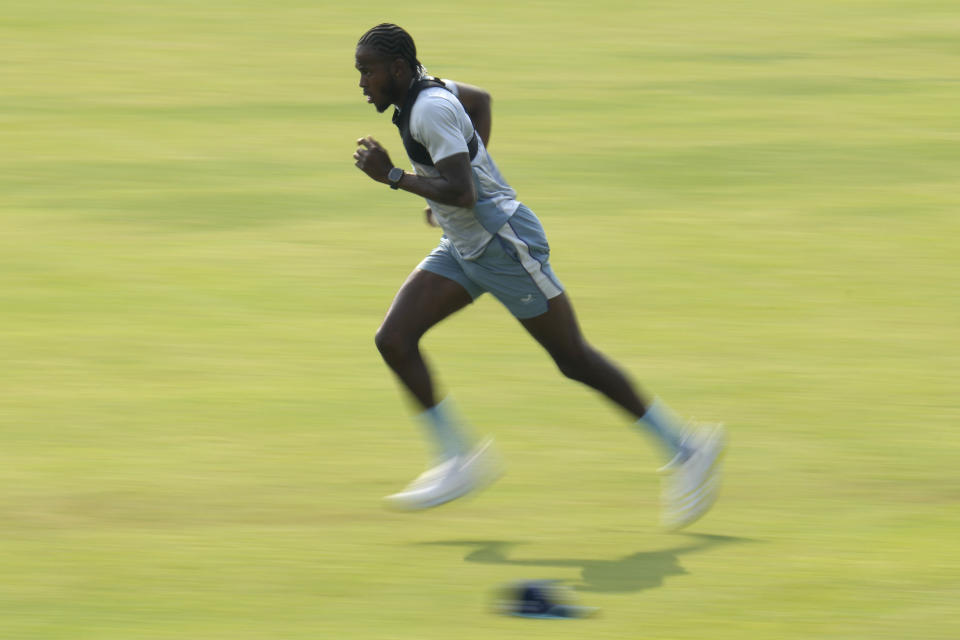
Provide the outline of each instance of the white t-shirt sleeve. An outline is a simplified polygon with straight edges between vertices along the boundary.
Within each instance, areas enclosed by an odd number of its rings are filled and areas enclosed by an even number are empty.
[[[448,92],[447,96],[439,95],[422,95],[417,101],[411,114],[410,131],[414,139],[421,143],[428,151],[434,163],[456,154],[469,152],[464,132],[463,120],[467,116],[455,97]]]

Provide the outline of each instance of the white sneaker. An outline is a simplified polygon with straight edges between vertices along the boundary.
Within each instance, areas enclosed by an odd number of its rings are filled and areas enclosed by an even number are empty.
[[[662,500],[662,525],[668,529],[678,530],[691,524],[705,514],[716,501],[720,486],[722,459],[725,452],[725,431],[722,425],[703,426],[690,434],[684,442],[693,451],[684,458],[680,454],[660,470],[664,477]]]
[[[388,496],[384,500],[385,505],[390,508],[405,511],[425,509],[435,507],[492,484],[502,473],[502,466],[492,447],[492,439],[488,438],[467,454],[451,457],[423,473],[401,492]]]

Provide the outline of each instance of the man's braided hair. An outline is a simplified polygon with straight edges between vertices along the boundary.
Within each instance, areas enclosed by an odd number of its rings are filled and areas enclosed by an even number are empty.
[[[403,29],[395,24],[387,23],[382,23],[368,30],[360,39],[357,46],[368,46],[384,56],[392,60],[398,58],[405,60],[410,66],[411,70],[415,76],[423,75],[424,66],[417,60],[415,44],[411,36]]]

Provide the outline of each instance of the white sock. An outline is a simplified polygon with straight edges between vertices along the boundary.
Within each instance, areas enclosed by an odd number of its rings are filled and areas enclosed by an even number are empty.
[[[655,437],[660,444],[665,448],[670,458],[682,453],[689,453],[689,448],[683,444],[685,434],[682,420],[661,401],[657,397],[648,407],[643,417],[638,420],[636,424],[645,427],[646,431]]]
[[[434,444],[439,456],[444,459],[467,453],[470,447],[469,442],[462,428],[462,423],[458,418],[452,402],[448,397],[433,407],[422,412],[418,417],[426,432],[428,437]]]

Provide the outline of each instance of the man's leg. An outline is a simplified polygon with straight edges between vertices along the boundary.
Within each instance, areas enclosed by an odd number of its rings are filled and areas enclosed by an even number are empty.
[[[474,447],[448,402],[436,403],[434,387],[429,370],[419,349],[420,338],[434,325],[472,302],[472,296],[462,285],[453,280],[429,271],[417,269],[408,278],[395,297],[376,336],[376,344],[384,359],[424,411],[418,417],[437,446],[438,463],[416,479],[404,490],[385,498],[386,506],[401,510],[418,510],[438,506],[490,484],[501,473],[488,439]]]
[[[548,311],[536,317],[520,320],[524,326],[548,351],[564,374],[597,390],[638,418],[637,424],[643,426],[664,445],[672,459],[664,469],[666,475],[664,481],[662,522],[671,530],[687,526],[707,512],[716,499],[720,482],[720,461],[723,455],[725,438],[722,426],[703,428],[687,434],[676,417],[661,402],[645,403],[623,373],[586,342],[579,329],[574,312],[565,293],[549,300]]]
[[[683,432],[677,418],[657,400],[652,403],[646,402],[626,375],[603,355],[588,344],[581,332],[572,306],[566,292],[549,300],[548,311],[536,317],[519,320],[529,333],[547,350],[563,374],[598,391],[631,414],[664,445],[670,458],[683,451]]]
[[[435,392],[430,373],[419,348],[419,340],[434,325],[472,302],[472,297],[459,283],[429,271],[416,269],[400,288],[376,334],[375,342],[384,360],[423,409],[428,410],[436,405]]]
[[[566,293],[562,293],[549,301],[548,311],[536,317],[519,320],[528,332],[546,349],[564,375],[589,386],[598,391],[639,419],[647,412],[646,404],[623,372],[587,343],[580,330],[574,311]]]

